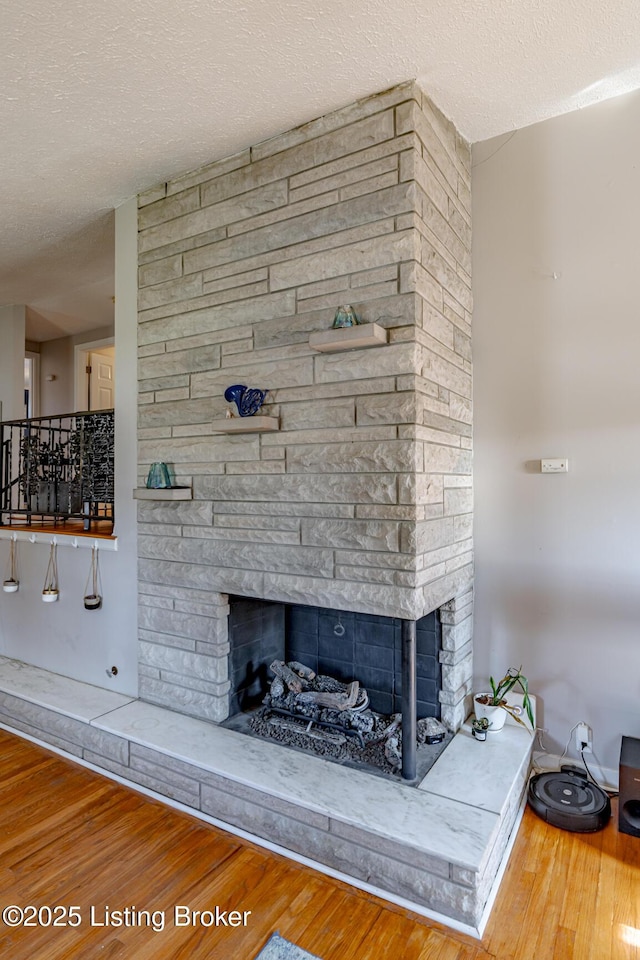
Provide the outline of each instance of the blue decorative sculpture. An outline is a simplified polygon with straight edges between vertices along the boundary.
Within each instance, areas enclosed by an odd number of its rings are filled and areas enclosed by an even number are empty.
[[[237,384],[228,387],[225,391],[224,396],[228,402],[235,402],[239,416],[244,417],[253,416],[259,411],[263,404],[268,390],[263,390],[256,388],[250,388],[244,385]]]

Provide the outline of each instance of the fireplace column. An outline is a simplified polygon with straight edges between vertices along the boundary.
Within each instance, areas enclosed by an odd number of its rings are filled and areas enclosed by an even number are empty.
[[[416,620],[401,620],[402,682],[402,777],[406,780],[415,780],[417,775],[417,672],[416,649]]]

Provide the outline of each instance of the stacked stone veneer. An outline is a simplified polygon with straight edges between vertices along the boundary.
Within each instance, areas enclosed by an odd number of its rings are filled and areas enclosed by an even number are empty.
[[[443,606],[443,714],[452,727],[460,725],[471,678],[471,427],[470,148],[412,82],[358,103],[145,193],[139,200],[139,477],[141,484],[152,460],[172,462],[179,483],[192,485],[194,500],[182,503],[142,503],[139,508],[140,688],[143,698],[216,721],[226,717],[228,698],[226,597],[229,593],[414,619]],[[270,389],[264,413],[279,418],[279,432],[231,436],[213,432],[212,421],[225,415],[224,389],[235,382]],[[319,354],[309,347],[309,334],[329,329],[338,304],[352,303],[365,322],[375,321],[388,330],[388,345],[334,354]]]

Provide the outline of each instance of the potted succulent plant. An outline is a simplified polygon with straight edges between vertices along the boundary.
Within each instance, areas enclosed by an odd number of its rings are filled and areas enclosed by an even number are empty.
[[[488,722],[488,730],[496,732],[502,729],[508,715],[521,725],[526,726],[520,715],[524,710],[533,731],[534,727],[533,711],[529,696],[527,679],[521,672],[522,668],[517,668],[510,667],[503,678],[497,682],[490,676],[491,692],[483,692],[475,694],[474,699],[475,715],[478,720],[485,718]],[[523,693],[522,708],[508,703],[507,696],[517,686]]]
[[[475,717],[472,722],[472,734],[474,738],[480,741],[486,741],[487,732],[489,727],[489,720],[485,717],[479,718]]]

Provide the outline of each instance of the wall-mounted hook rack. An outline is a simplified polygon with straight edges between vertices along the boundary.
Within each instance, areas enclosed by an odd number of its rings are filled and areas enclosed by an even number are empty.
[[[39,543],[48,545],[65,546],[76,548],[85,548],[90,549],[94,548],[105,551],[118,551],[117,538],[96,538],[89,536],[79,537],[73,534],[66,534],[57,532],[54,534],[43,531],[34,532],[27,529],[23,531],[4,529],[0,526],[0,540],[24,541],[31,543]]]

